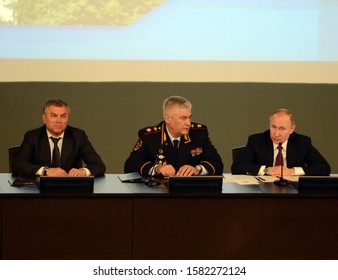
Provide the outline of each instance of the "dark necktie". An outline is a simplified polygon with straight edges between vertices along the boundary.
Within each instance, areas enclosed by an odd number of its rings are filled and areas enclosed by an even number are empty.
[[[178,149],[179,144],[179,140],[175,139],[174,141],[173,139],[174,153],[174,162],[173,166],[176,168],[177,159]]]
[[[177,153],[179,142],[179,140],[175,139],[174,141],[173,139],[173,143],[176,154]]]
[[[60,151],[57,144],[58,144],[58,141],[62,138],[57,138],[51,137],[49,138],[53,141],[54,145],[52,160],[52,166],[55,167],[60,167],[61,163],[61,158]]]
[[[283,148],[281,143],[280,142],[277,148],[278,150],[277,158],[276,156],[275,166],[283,166],[283,159],[282,150]]]

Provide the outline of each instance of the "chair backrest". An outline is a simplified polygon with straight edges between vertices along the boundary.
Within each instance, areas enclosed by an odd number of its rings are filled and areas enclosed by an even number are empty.
[[[239,147],[232,148],[232,156],[233,162],[237,159],[238,155],[245,149],[245,146],[237,146]]]
[[[20,147],[20,145],[15,146],[9,147],[8,151],[9,161],[9,171],[11,174],[12,170],[12,163],[15,158],[17,155],[19,151]]]

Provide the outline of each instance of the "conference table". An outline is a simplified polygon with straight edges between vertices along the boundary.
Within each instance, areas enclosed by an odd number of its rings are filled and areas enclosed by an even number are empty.
[[[36,186],[22,187],[13,187],[8,183],[14,180],[11,174],[0,173],[0,255],[3,260],[26,259],[88,259],[157,260],[170,259],[243,259],[257,260],[290,259],[338,259],[338,193],[300,193],[295,186],[279,187],[271,183],[264,183],[244,185],[223,181],[222,193],[170,193],[164,184],[154,187],[149,187],[142,183],[122,183],[117,174],[109,174],[95,179],[93,193],[60,193],[56,194],[40,193]]]

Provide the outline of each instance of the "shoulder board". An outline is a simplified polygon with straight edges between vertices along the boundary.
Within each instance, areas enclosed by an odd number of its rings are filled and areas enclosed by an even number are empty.
[[[156,125],[158,126],[149,126],[140,130],[140,133],[144,135],[149,134],[160,133],[162,130],[162,126],[160,125]]]
[[[204,125],[199,123],[191,123],[191,130],[205,130],[208,128]]]

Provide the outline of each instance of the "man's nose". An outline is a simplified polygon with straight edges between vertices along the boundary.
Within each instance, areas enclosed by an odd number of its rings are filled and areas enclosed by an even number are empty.
[[[275,129],[275,133],[273,133],[277,136],[281,134],[280,133],[279,129]]]

